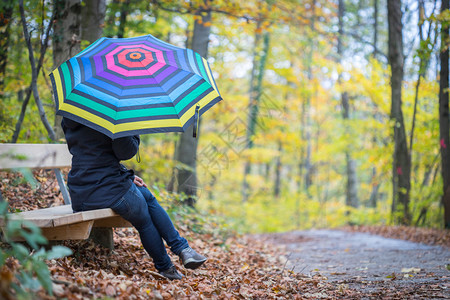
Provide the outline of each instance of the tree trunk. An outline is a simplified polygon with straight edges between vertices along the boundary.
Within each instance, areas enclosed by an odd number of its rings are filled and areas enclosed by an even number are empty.
[[[281,172],[282,166],[281,161],[282,151],[283,149],[281,141],[279,141],[278,144],[278,149],[279,153],[276,159],[275,172],[274,194],[274,195],[277,199],[280,195],[281,189]]]
[[[92,43],[101,37],[103,33],[104,24],[106,12],[106,0],[84,0],[84,6],[82,6],[81,15],[81,36],[82,40],[86,40]]]
[[[22,90],[18,92],[18,96],[19,102],[22,102],[21,112],[15,126],[15,130],[11,139],[11,143],[16,143],[18,139],[21,129],[22,124],[25,117],[26,109],[28,105],[32,93],[34,81],[33,83],[33,79],[26,91],[26,96],[23,100],[23,92]],[[44,41],[41,42],[40,52],[40,56],[36,68],[36,76],[38,76],[44,61],[45,54],[47,50],[49,38],[50,38],[50,32],[52,28],[55,17],[55,11],[53,11],[51,18],[43,36],[45,36]],[[44,125],[47,121],[44,113],[44,120],[43,118]],[[49,132],[53,131],[53,129],[50,129]],[[34,59],[34,53],[33,55],[33,61]]]
[[[410,135],[410,140],[409,151],[412,156],[412,152],[414,140],[415,122],[416,122],[417,107],[419,99],[419,90],[421,82],[421,78],[425,76],[431,58],[431,54],[432,53],[428,54],[427,49],[420,49],[421,54],[417,56],[419,56],[419,67],[418,78],[416,82],[415,90],[414,107],[412,121],[412,125]],[[418,21],[419,31],[419,36],[420,40],[419,45],[420,48],[428,48],[429,45],[427,41],[430,39],[432,31],[431,26],[429,27],[426,38],[424,35],[424,31],[423,29],[425,22],[425,7],[424,0],[419,0],[419,8],[418,15],[419,23]]]
[[[357,179],[356,164],[355,160],[351,157],[350,151],[349,150],[346,154],[347,168],[347,182],[346,189],[347,187],[346,196],[346,205],[349,206],[356,208],[359,206],[359,202],[357,184]]]
[[[10,39],[10,27],[13,10],[14,5],[12,0],[7,0],[2,4],[2,8],[0,10],[0,122],[5,123],[10,123],[12,120],[10,116],[9,108],[5,106],[4,97],[4,81],[6,74],[6,69],[8,54],[8,50]]]
[[[347,183],[346,186],[346,205],[352,207],[358,207],[359,201],[358,197],[357,184],[356,162],[352,159],[350,147],[347,146],[347,149],[345,150]],[[338,51],[339,63],[342,63],[343,51],[343,43],[342,38],[344,34],[344,24],[343,19],[345,11],[345,7],[344,0],[339,0],[338,7],[338,21],[339,25],[338,44],[337,49]],[[343,118],[346,128],[347,126],[346,122],[350,119],[350,108],[349,97],[347,92],[342,92],[341,97],[342,112]],[[341,74],[339,74],[338,82],[341,83]]]
[[[369,200],[369,206],[373,208],[376,208],[377,204],[378,193],[379,187],[376,168],[372,168],[372,172],[371,183],[372,188]]]
[[[30,87],[31,88],[40,117],[43,124],[48,133],[50,139],[53,141],[56,139],[55,134],[46,116],[46,114],[38,92],[37,83],[38,71],[34,56],[34,52],[31,41],[31,37],[28,30],[24,8],[23,4],[23,0],[19,0],[19,7],[24,36],[25,41],[27,46],[29,60],[31,68],[32,77]],[[40,50],[45,52],[46,47],[42,46]],[[53,20],[53,15],[49,25],[49,29]],[[41,58],[43,58],[43,54],[41,51]]]
[[[379,9],[378,4],[379,0],[373,0],[374,12],[373,17],[374,21],[373,28],[374,34],[373,39],[373,43],[374,49],[372,54],[373,58],[377,59],[377,53],[378,55],[377,49],[378,49],[377,45],[378,41],[378,21]],[[376,177],[377,171],[376,167],[373,167],[372,170],[371,184],[372,188],[370,196],[369,203],[370,207],[374,207],[374,209],[377,205],[377,201],[378,195],[379,185],[378,181]],[[374,136],[372,139],[374,144],[376,143],[376,139]],[[374,116],[375,118],[375,113]]]
[[[373,42],[374,49],[373,54],[372,54],[375,59],[377,58],[377,53],[376,49],[379,49],[377,48],[378,38],[378,1],[380,0],[373,0],[374,12],[373,17],[374,21],[373,28],[374,31]]]
[[[441,30],[441,46],[442,48],[440,54],[440,76],[439,99],[439,114],[440,134],[441,170],[443,181],[443,190],[442,203],[444,207],[444,224],[445,228],[450,228],[450,150],[450,141],[449,96],[448,92],[449,86],[449,50],[447,46],[449,35],[449,28],[448,24],[443,23]],[[442,0],[441,13],[450,9],[449,0]]]
[[[10,39],[10,31],[11,19],[14,5],[12,0],[7,0],[2,4],[2,8],[0,12],[0,97],[3,97],[4,89],[4,81],[6,70],[9,43]]]
[[[249,112],[247,129],[246,144],[246,149],[253,149],[253,138],[256,132],[256,127],[260,100],[262,91],[262,87],[266,62],[269,50],[270,40],[270,34],[266,31],[263,36],[263,47],[261,56],[259,60],[254,57],[250,90],[250,99],[248,108]],[[245,164],[244,171],[243,186],[242,190],[243,202],[247,202],[249,195],[249,188],[247,180],[247,177],[250,173],[251,163],[247,160]],[[259,37],[258,29],[255,35],[255,50],[254,54],[257,58],[257,52]],[[255,84],[251,83],[256,80]]]
[[[126,0],[122,2],[120,13],[119,25],[118,30],[118,35],[117,33],[118,38],[123,38],[125,34],[125,32],[126,20],[129,13],[129,10],[130,0]]]
[[[261,35],[260,30],[261,23],[262,22],[258,21],[256,26],[254,42],[253,49],[253,55],[252,68],[250,77],[249,98],[249,106],[248,104],[249,117],[248,124],[251,124],[251,117],[252,117],[251,113],[254,109],[253,108],[256,103],[254,96],[256,95],[254,91],[255,87],[255,80],[258,67],[257,68],[258,60],[258,51],[259,43],[261,39]],[[248,200],[249,194],[248,190],[249,188],[247,180],[247,176],[250,174],[251,168],[250,162],[247,160],[244,166],[244,174],[242,188],[242,201],[245,202]],[[250,139],[250,132],[252,126],[248,125],[246,140],[246,149],[253,145]]]
[[[398,211],[402,216],[399,221],[403,224],[410,224],[411,218],[409,210],[410,181],[411,163],[410,154],[408,148],[402,109],[402,83],[404,74],[403,65],[404,61],[403,50],[402,19],[401,0],[388,0],[387,4],[388,10],[389,54],[389,63],[391,67],[391,97],[392,103],[390,116],[393,123],[395,148],[393,158],[393,193],[392,212],[394,217]],[[402,206],[399,211],[399,205]]]
[[[304,110],[305,118],[305,130],[306,146],[304,167],[305,169],[304,181],[305,189],[308,195],[310,196],[309,189],[312,184],[313,166],[311,161],[312,151],[312,136],[311,129],[312,131],[311,116],[311,92],[305,100],[305,112]],[[313,77],[312,69],[311,64],[314,50],[314,40],[311,38],[309,38],[309,43],[310,47],[306,64],[307,64],[307,77],[310,83],[312,83]],[[312,15],[310,25],[311,35],[315,30],[315,17],[316,0],[312,0]]]
[[[55,19],[52,43],[53,45],[53,68],[57,68],[65,61],[80,52],[81,26],[80,27],[81,19],[81,0],[54,0],[54,7],[56,15]],[[64,134],[60,125],[61,123],[62,117],[58,115],[55,115],[55,120],[54,127],[56,135],[56,139],[59,140],[63,138]]]
[[[191,125],[187,130],[180,135],[178,146],[176,153],[178,161],[190,168],[190,170],[182,169],[178,170],[177,178],[178,186],[177,192],[183,193],[187,196],[186,203],[191,206],[195,205],[197,193],[197,178],[196,171],[197,149],[198,141],[200,132],[197,133],[197,138],[194,138],[192,133],[193,125]],[[209,7],[209,0],[205,0],[205,8],[200,8],[197,15],[201,17],[201,22],[195,20],[194,29],[192,40],[192,49],[203,57],[207,59],[208,51],[209,37],[210,33],[211,11]]]

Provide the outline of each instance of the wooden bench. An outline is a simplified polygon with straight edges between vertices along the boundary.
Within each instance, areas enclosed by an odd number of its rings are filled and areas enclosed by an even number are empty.
[[[0,144],[0,170],[23,168],[33,168],[52,169],[54,170],[64,199],[65,205],[17,213],[8,215],[10,218],[27,220],[32,222],[42,229],[43,235],[49,240],[79,240],[89,238],[94,228],[109,228],[110,236],[109,241],[101,240],[106,237],[100,237],[100,244],[112,248],[112,232],[110,228],[115,227],[131,227],[132,225],[109,208],[73,213],[69,194],[66,187],[60,168],[70,167],[72,157],[68,149],[66,144]],[[0,218],[0,228],[5,225],[4,220]]]

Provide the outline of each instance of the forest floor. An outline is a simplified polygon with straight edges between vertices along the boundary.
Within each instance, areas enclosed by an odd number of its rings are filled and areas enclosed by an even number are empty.
[[[134,229],[117,229],[114,234],[115,248],[112,252],[88,241],[66,241],[62,243],[74,252],[71,256],[47,262],[53,281],[54,296],[50,297],[42,289],[32,298],[51,299],[88,299],[109,297],[116,299],[409,299],[450,298],[450,272],[448,268],[450,261],[450,232],[445,230],[402,227],[349,227],[338,230],[315,230],[273,234],[240,236],[233,234],[217,233],[216,224],[205,223],[199,231],[195,218],[188,217],[174,220],[180,233],[188,239],[191,246],[208,257],[207,263],[198,270],[185,270],[179,263],[177,257],[171,256],[174,262],[185,278],[179,281],[168,281],[161,277],[154,268],[151,260],[143,249]],[[63,204],[62,198],[55,180],[49,172],[40,171],[34,174],[38,181],[38,188],[33,189],[15,174],[0,172],[2,194],[14,209],[27,210]],[[8,258],[6,265],[0,269],[0,274],[15,273],[20,262]]]

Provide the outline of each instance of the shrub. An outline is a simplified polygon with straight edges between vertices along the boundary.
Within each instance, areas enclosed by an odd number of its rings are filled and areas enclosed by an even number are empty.
[[[48,294],[52,295],[52,282],[50,272],[45,262],[47,260],[63,257],[72,254],[71,250],[62,246],[53,246],[50,250],[46,250],[44,247],[48,242],[46,238],[42,235],[40,229],[32,223],[21,220],[9,218],[7,212],[8,204],[5,202],[0,202],[0,216],[4,220],[3,235],[3,242],[0,248],[0,298],[5,299],[15,298],[20,299],[33,299],[33,293],[43,287]],[[16,242],[17,238],[21,239],[25,242]]]

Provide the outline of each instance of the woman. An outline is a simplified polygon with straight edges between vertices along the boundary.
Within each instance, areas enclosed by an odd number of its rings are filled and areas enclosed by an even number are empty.
[[[74,212],[104,208],[110,208],[130,222],[138,231],[144,248],[153,259],[156,269],[164,276],[169,279],[181,279],[183,275],[177,271],[166,251],[163,241],[164,239],[173,253],[179,256],[185,268],[196,269],[208,259],[189,247],[187,240],[180,236],[166,212],[159,204],[140,177],[136,176],[133,171],[125,168],[119,161],[130,159],[137,153],[140,142],[139,135],[120,138],[114,140],[99,132],[69,119],[63,118],[62,124],[69,150],[72,155],[72,167],[68,176],[68,185]]]

